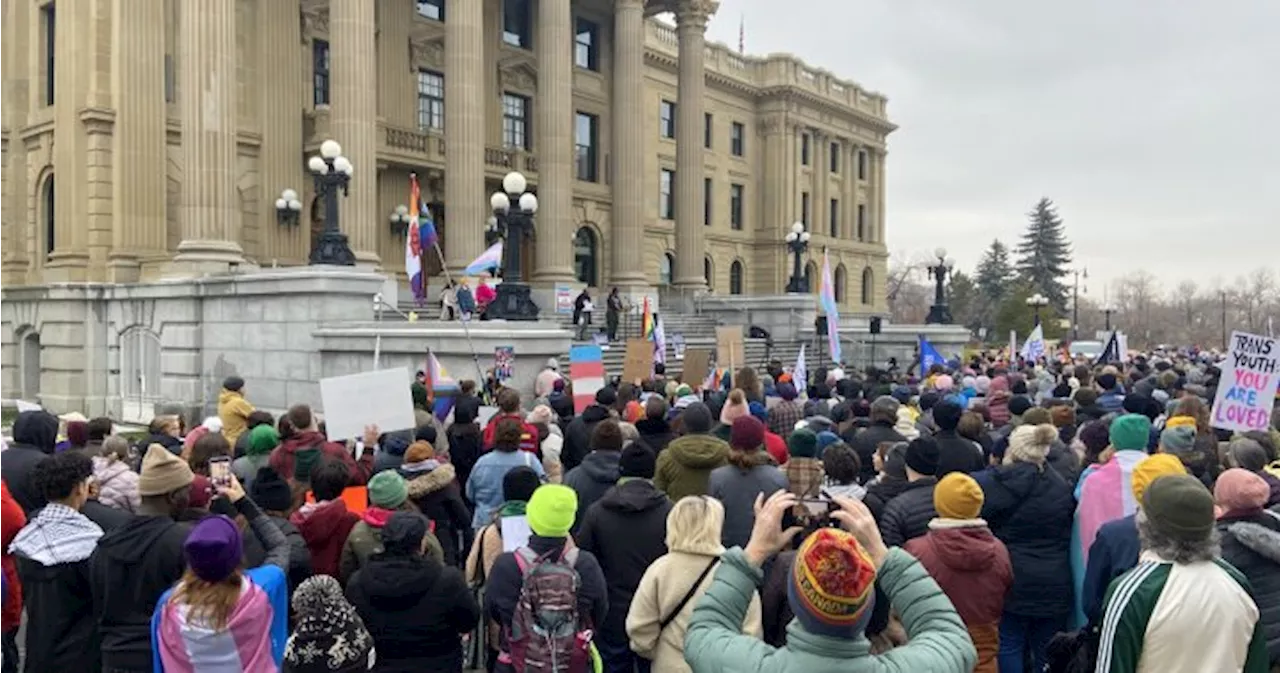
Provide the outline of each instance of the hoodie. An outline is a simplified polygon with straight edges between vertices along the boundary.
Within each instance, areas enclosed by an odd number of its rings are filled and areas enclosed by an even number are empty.
[[[480,617],[480,608],[457,568],[443,566],[430,557],[377,554],[368,561],[368,565],[352,576],[345,593],[373,637],[377,660],[377,670],[381,673],[436,671],[443,673],[462,673],[463,653],[460,636],[474,629]]]
[[[634,424],[640,436],[639,441],[653,452],[656,456],[661,454],[675,438],[668,422],[665,418],[646,418],[639,420]]]
[[[657,458],[654,485],[663,492],[674,502],[686,496],[706,495],[710,474],[714,469],[727,464],[729,447],[725,441],[708,434],[688,434],[674,439]]]
[[[3,459],[0,463],[0,475],[8,486],[10,493],[29,517],[45,504],[45,499],[30,478],[35,466],[54,451],[59,423],[56,417],[42,410],[21,412],[13,423],[13,441],[3,453]]]
[[[344,444],[328,441],[324,434],[309,430],[296,433],[283,442],[271,452],[268,464],[287,480],[305,482],[309,481],[309,469],[319,462],[322,457],[342,461],[348,468],[351,475],[349,485],[354,486],[364,485],[372,471],[373,460],[371,451],[367,448],[358,463]],[[297,465],[300,456],[303,464]],[[294,472],[297,466],[300,474]]]
[[[576,536],[588,508],[603,497],[607,491],[619,481],[619,465],[621,451],[593,451],[585,457],[581,464],[568,472],[565,476],[563,483],[577,492],[578,506],[572,531]]]
[[[928,534],[907,541],[903,548],[918,559],[954,605],[977,648],[979,661],[974,673],[997,673],[996,657],[999,649],[999,623],[1003,611],[1005,595],[1013,584],[1013,571],[1008,552],[1003,543],[993,535],[982,519],[964,520],[938,518],[930,522]]]
[[[565,429],[565,440],[561,457],[563,468],[566,474],[578,466],[591,451],[591,437],[597,424],[611,416],[610,409],[598,404],[591,404],[579,415],[572,420]]]
[[[666,553],[666,518],[672,507],[671,501],[649,481],[644,479],[629,479],[608,490],[602,498],[588,509],[579,531],[575,538],[580,548],[595,555],[606,578],[608,610],[605,622],[599,626],[600,635],[611,645],[625,646],[629,643],[626,631],[626,619],[633,598],[647,567]]]
[[[254,412],[254,408],[239,391],[233,391],[223,388],[219,394],[218,409],[218,417],[222,424],[222,434],[233,447],[239,438],[247,430],[247,417]]]
[[[290,522],[294,524],[301,534],[310,552],[312,567],[315,574],[324,574],[339,577],[342,550],[351,530],[359,520],[358,516],[348,510],[344,501],[336,500],[305,504],[290,517]]]

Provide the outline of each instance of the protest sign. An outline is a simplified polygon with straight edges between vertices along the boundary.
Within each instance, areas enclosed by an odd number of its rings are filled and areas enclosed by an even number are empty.
[[[1232,333],[1227,358],[1220,366],[1222,372],[1211,414],[1213,427],[1242,432],[1267,429],[1275,400],[1280,369],[1280,339],[1237,331]]]
[[[685,352],[681,380],[696,390],[701,387],[710,367],[711,351],[705,348],[688,348]]]
[[[412,429],[416,426],[411,391],[412,373],[406,368],[396,368],[321,379],[319,383],[327,435],[330,441],[360,438],[366,425],[376,425],[381,433]]]
[[[633,383],[638,379],[644,380],[650,378],[653,369],[654,357],[653,345],[651,341],[642,338],[636,339],[627,339],[623,367],[622,380]]]
[[[574,302],[574,295],[573,288],[567,284],[556,284],[554,288],[555,310],[556,314],[569,315],[573,314]]]
[[[717,326],[716,331],[717,352],[716,357],[717,366],[726,368],[730,371],[736,373],[737,369],[744,365],[745,358],[742,325],[731,325],[729,326]]]
[[[495,365],[494,369],[495,377],[499,382],[505,382],[513,377],[514,373],[514,346],[499,346],[495,348]]]

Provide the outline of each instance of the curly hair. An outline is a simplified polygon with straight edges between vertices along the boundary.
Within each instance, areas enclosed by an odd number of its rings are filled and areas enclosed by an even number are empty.
[[[45,499],[51,502],[64,500],[70,496],[77,486],[85,482],[93,473],[93,462],[87,455],[77,451],[65,451],[44,459],[35,466],[32,473],[32,482]]]
[[[513,452],[518,449],[524,429],[522,423],[516,418],[509,417],[500,419],[495,426],[493,438],[493,449],[501,452]]]
[[[841,485],[856,483],[861,470],[861,464],[860,459],[856,451],[843,442],[837,442],[827,447],[823,454],[822,459],[823,471],[830,480]]]

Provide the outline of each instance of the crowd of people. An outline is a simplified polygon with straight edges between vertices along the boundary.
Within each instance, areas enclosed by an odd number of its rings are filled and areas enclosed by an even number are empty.
[[[385,433],[372,426],[352,441],[330,442],[320,416],[301,403],[277,417],[253,408],[244,379],[225,380],[217,414],[188,429],[180,416],[158,416],[137,443],[113,434],[109,418],[62,420],[42,410],[19,413],[2,459],[4,671],[200,672],[451,671],[478,668],[505,673],[864,672],[1017,673],[1024,671],[1178,672],[1280,671],[1280,412],[1267,431],[1236,434],[1212,428],[1208,411],[1220,374],[1212,354],[1182,351],[1104,365],[1076,362],[1010,363],[994,352],[912,373],[821,369],[802,382],[778,362],[733,372],[716,391],[657,372],[648,381],[611,383],[577,411],[570,383],[551,362],[531,395],[504,387],[494,396],[498,411],[481,427],[475,385],[467,381],[445,420],[419,408],[416,429]],[[415,382],[414,401],[428,398]]]

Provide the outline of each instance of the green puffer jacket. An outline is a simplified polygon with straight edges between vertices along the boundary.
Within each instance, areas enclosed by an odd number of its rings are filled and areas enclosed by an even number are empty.
[[[787,648],[777,649],[758,639],[741,634],[741,624],[762,576],[760,569],[751,566],[740,547],[727,551],[711,586],[697,604],[688,627],[684,645],[685,658],[695,673],[727,673],[745,670],[766,673],[970,673],[976,664],[976,651],[961,619],[938,585],[912,556],[898,548],[891,548],[879,573],[879,583],[900,615],[911,642],[882,655],[872,655],[867,638],[842,639],[810,634],[794,619],[788,628]]]

